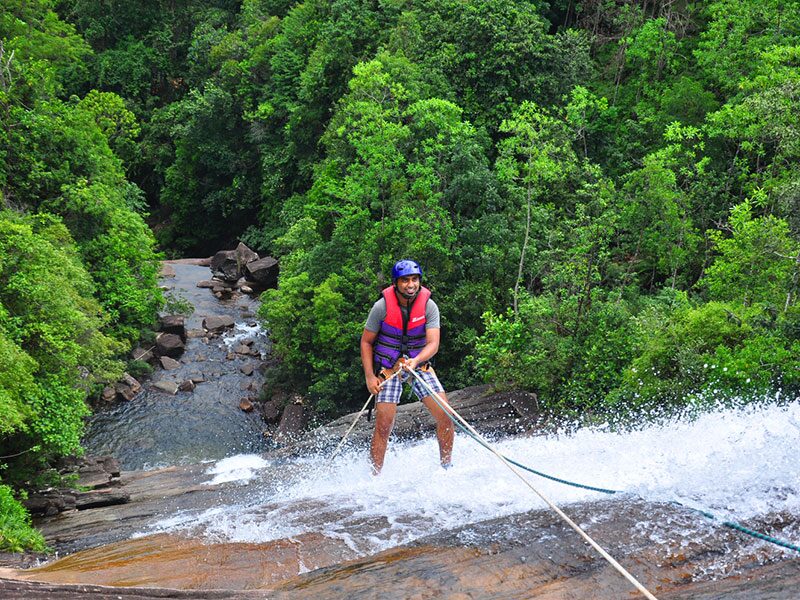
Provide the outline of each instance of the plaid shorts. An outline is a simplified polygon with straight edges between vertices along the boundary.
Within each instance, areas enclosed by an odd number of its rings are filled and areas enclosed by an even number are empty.
[[[412,391],[419,400],[432,394],[414,377],[408,371],[404,371],[383,384],[378,395],[374,401],[381,402],[399,404],[401,397],[404,383],[411,379]],[[432,367],[428,367],[426,370],[418,369],[415,371],[421,378],[434,392],[443,393],[444,390]]]

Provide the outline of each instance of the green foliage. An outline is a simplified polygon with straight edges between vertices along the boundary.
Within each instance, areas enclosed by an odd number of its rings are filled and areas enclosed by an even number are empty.
[[[0,291],[0,455],[7,457],[1,468],[5,482],[16,488],[40,481],[36,473],[57,456],[81,452],[80,440],[88,410],[85,399],[97,389],[121,376],[124,365],[117,358],[126,352],[140,329],[151,323],[162,300],[156,284],[157,262],[153,238],[140,213],[143,207],[141,190],[126,179],[122,161],[133,161],[139,125],[121,97],[111,93],[84,89],[95,58],[83,38],[54,12],[54,2],[45,1],[5,3],[0,13]],[[42,549],[42,538],[32,531],[22,508],[4,486],[0,486],[0,545],[7,549]]]
[[[694,307],[685,296],[679,296],[671,304],[652,306],[635,319],[637,344],[636,357],[624,372],[621,386],[611,395],[615,402],[623,402],[630,406],[654,406],[665,403],[679,405],[694,401],[719,399],[727,397],[745,396],[750,392],[762,391],[776,385],[797,385],[797,343],[776,334],[772,327],[771,318],[759,309],[747,308],[735,303],[711,302]]]
[[[15,498],[10,487],[6,485],[0,484],[0,551],[9,552],[36,551],[44,551],[46,548],[43,536],[31,526],[30,518],[23,506]]]
[[[153,325],[156,313],[163,303],[163,298],[157,287],[158,260],[152,235],[141,217],[127,208],[117,189],[100,183],[87,184],[82,180],[73,185],[64,187],[62,196],[46,204],[47,208],[62,215],[65,222],[72,232],[95,282],[97,296],[110,316],[115,337],[133,342],[141,329]]]
[[[15,401],[23,407],[15,411],[29,417],[17,430],[27,438],[25,444],[39,446],[44,453],[65,454],[77,450],[87,408],[83,401],[93,385],[120,376],[123,366],[112,358],[124,347],[103,333],[108,321],[98,303],[92,297],[94,286],[65,227],[56,218],[45,216],[24,219],[0,212],[0,275],[4,283],[0,291],[1,316],[0,323],[7,349],[22,356],[18,368],[23,376],[17,383]]]
[[[137,379],[150,375],[154,372],[154,368],[148,363],[142,360],[130,360],[126,366],[125,371],[133,377]]]
[[[798,331],[797,304],[800,209],[798,70],[800,23],[797,3],[716,0],[708,3],[550,3],[436,0],[414,2],[226,0],[151,4],[70,0],[58,3],[59,19],[48,2],[16,3],[0,14],[6,68],[0,70],[0,188],[6,206],[61,215],[92,278],[92,292],[116,323],[104,329],[129,341],[157,309],[152,241],[139,216],[147,198],[163,244],[172,252],[209,252],[237,238],[281,258],[279,289],[265,294],[262,311],[280,359],[281,384],[310,394],[322,414],[350,408],[363,390],[357,344],[364,317],[397,257],[419,258],[443,313],[443,343],[438,366],[448,385],[473,383],[480,377],[533,389],[555,409],[586,410],[687,402],[725,392],[794,384]],[[2,359],[18,366],[13,384],[23,386],[38,364],[16,358],[16,339],[8,332]],[[12,428],[24,428],[28,413],[15,407]]]
[[[709,232],[719,254],[706,270],[702,283],[707,287],[710,299],[726,301],[740,301],[746,306],[757,304],[778,308],[784,308],[791,304],[800,272],[800,244],[792,238],[786,222],[771,215],[753,219],[751,203],[747,201],[731,209],[730,226],[733,235],[727,239],[720,231]]]

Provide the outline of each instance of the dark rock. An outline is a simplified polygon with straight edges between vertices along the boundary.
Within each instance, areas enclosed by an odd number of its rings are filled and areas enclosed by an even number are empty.
[[[128,384],[118,382],[114,387],[119,401],[132,401],[136,394]]]
[[[251,250],[244,243],[239,243],[235,250],[223,251],[217,252],[212,259],[210,267],[214,276],[220,279],[230,282],[234,282],[238,281],[244,272],[245,265],[259,259],[258,254]]]
[[[196,386],[195,382],[191,379],[184,380],[179,386],[179,391],[190,392],[194,390]]]
[[[53,516],[67,510],[74,510],[76,507],[76,500],[75,495],[67,491],[54,489],[51,488],[37,493],[30,494],[28,498],[22,501],[22,503],[32,515],[41,516]]]
[[[160,318],[160,329],[162,332],[175,334],[181,337],[185,342],[186,338],[185,317],[181,315],[167,315]]]
[[[541,417],[536,409],[537,403],[535,394],[518,391],[498,391],[492,385],[480,385],[447,393],[448,400],[455,410],[482,434],[499,435],[512,435],[528,432],[536,428]],[[415,439],[434,434],[434,422],[428,411],[420,401],[398,406],[392,435],[399,440]],[[354,420],[357,413],[352,413],[321,427],[290,446],[292,453],[302,453],[321,446],[335,446]],[[355,445],[367,445],[371,439],[374,423],[361,418],[348,439]]]
[[[75,507],[79,510],[86,510],[86,509],[124,504],[130,501],[130,495],[126,493],[109,489],[102,490],[94,490],[90,492],[78,492],[75,496],[76,502]]]
[[[163,369],[168,370],[174,370],[180,368],[181,364],[177,361],[167,356],[163,356],[159,359]]]
[[[242,274],[241,267],[236,251],[231,250],[229,251],[220,251],[215,254],[210,265],[213,275],[218,278],[227,281],[236,282]]]
[[[214,315],[203,318],[203,328],[210,332],[218,332],[227,328],[233,327],[235,323],[233,317],[226,315]]]
[[[289,404],[284,408],[275,438],[279,442],[284,442],[297,439],[303,434],[306,424],[306,417],[303,404]]]
[[[244,244],[245,243],[240,242],[235,250],[240,264],[242,268],[246,265],[259,259],[259,255]]]
[[[261,413],[264,420],[269,423],[277,423],[281,416],[280,407],[278,402],[274,400],[270,400],[263,403],[261,407]]]
[[[181,356],[185,350],[185,344],[181,337],[177,335],[169,333],[160,333],[156,339],[156,344],[157,350],[160,356],[168,356],[173,358],[177,358]]]
[[[275,287],[277,284],[279,269],[278,261],[272,257],[265,257],[246,264],[245,269],[245,274],[247,278],[257,283],[262,287]]]

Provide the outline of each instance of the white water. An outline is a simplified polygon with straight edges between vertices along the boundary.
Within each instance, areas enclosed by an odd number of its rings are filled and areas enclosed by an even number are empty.
[[[427,535],[484,520],[546,507],[543,502],[487,451],[463,435],[457,435],[453,468],[446,471],[438,466],[438,450],[434,439],[405,444],[391,444],[381,477],[370,475],[366,451],[338,456],[323,472],[327,457],[312,457],[277,467],[245,455],[228,459],[208,474],[227,480],[236,478],[223,475],[246,465],[248,499],[235,505],[223,505],[199,514],[181,513],[159,523],[155,530],[195,530],[217,540],[263,542],[315,531],[344,541],[358,555],[387,549]],[[707,414],[692,422],[674,422],[626,433],[584,429],[573,434],[500,441],[494,446],[508,457],[540,471],[572,481],[618,490],[652,501],[678,501],[735,522],[774,517],[778,512],[794,521],[779,537],[800,545],[800,478],[796,453],[800,442],[800,403],[796,401],[783,407],[773,405]],[[525,474],[534,486],[569,513],[569,504],[610,497]],[[744,537],[742,545],[765,544]]]

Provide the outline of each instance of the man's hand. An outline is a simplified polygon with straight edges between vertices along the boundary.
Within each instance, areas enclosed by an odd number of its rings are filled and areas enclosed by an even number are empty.
[[[418,358],[408,358],[403,361],[402,366],[405,369],[409,371],[413,371],[417,369],[418,363]]]
[[[366,384],[368,389],[370,393],[377,396],[383,383],[381,379],[374,375],[367,375],[366,380]]]

